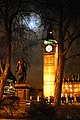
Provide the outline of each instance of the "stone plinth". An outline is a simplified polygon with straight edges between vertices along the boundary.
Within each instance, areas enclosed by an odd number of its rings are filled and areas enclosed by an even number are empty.
[[[30,86],[26,84],[15,84],[16,93],[14,94],[20,98],[20,100],[28,100],[29,98],[29,92]]]

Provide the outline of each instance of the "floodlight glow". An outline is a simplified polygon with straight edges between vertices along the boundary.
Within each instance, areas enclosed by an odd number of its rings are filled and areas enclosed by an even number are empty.
[[[48,51],[44,51],[44,57],[43,55],[44,60],[43,69],[43,87],[44,97],[48,97],[53,96],[54,98],[55,86],[55,80],[57,67],[58,57],[58,45],[56,44],[51,44],[51,46],[56,48],[54,52],[53,50],[49,52]]]

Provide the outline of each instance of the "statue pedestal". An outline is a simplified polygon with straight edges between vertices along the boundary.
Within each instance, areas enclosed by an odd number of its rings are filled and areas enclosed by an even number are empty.
[[[29,98],[29,92],[30,86],[26,84],[15,84],[16,93],[14,94],[20,98],[20,102],[22,100],[28,100]]]

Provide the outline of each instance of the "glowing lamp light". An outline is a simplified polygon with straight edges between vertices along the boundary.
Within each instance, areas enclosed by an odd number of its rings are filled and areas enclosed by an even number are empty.
[[[52,34],[52,31],[49,33]]]

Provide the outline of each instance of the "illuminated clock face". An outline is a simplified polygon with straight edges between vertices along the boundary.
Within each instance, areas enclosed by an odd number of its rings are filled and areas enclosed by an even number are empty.
[[[49,52],[51,52],[53,48],[51,45],[47,45],[46,47],[46,51]]]

